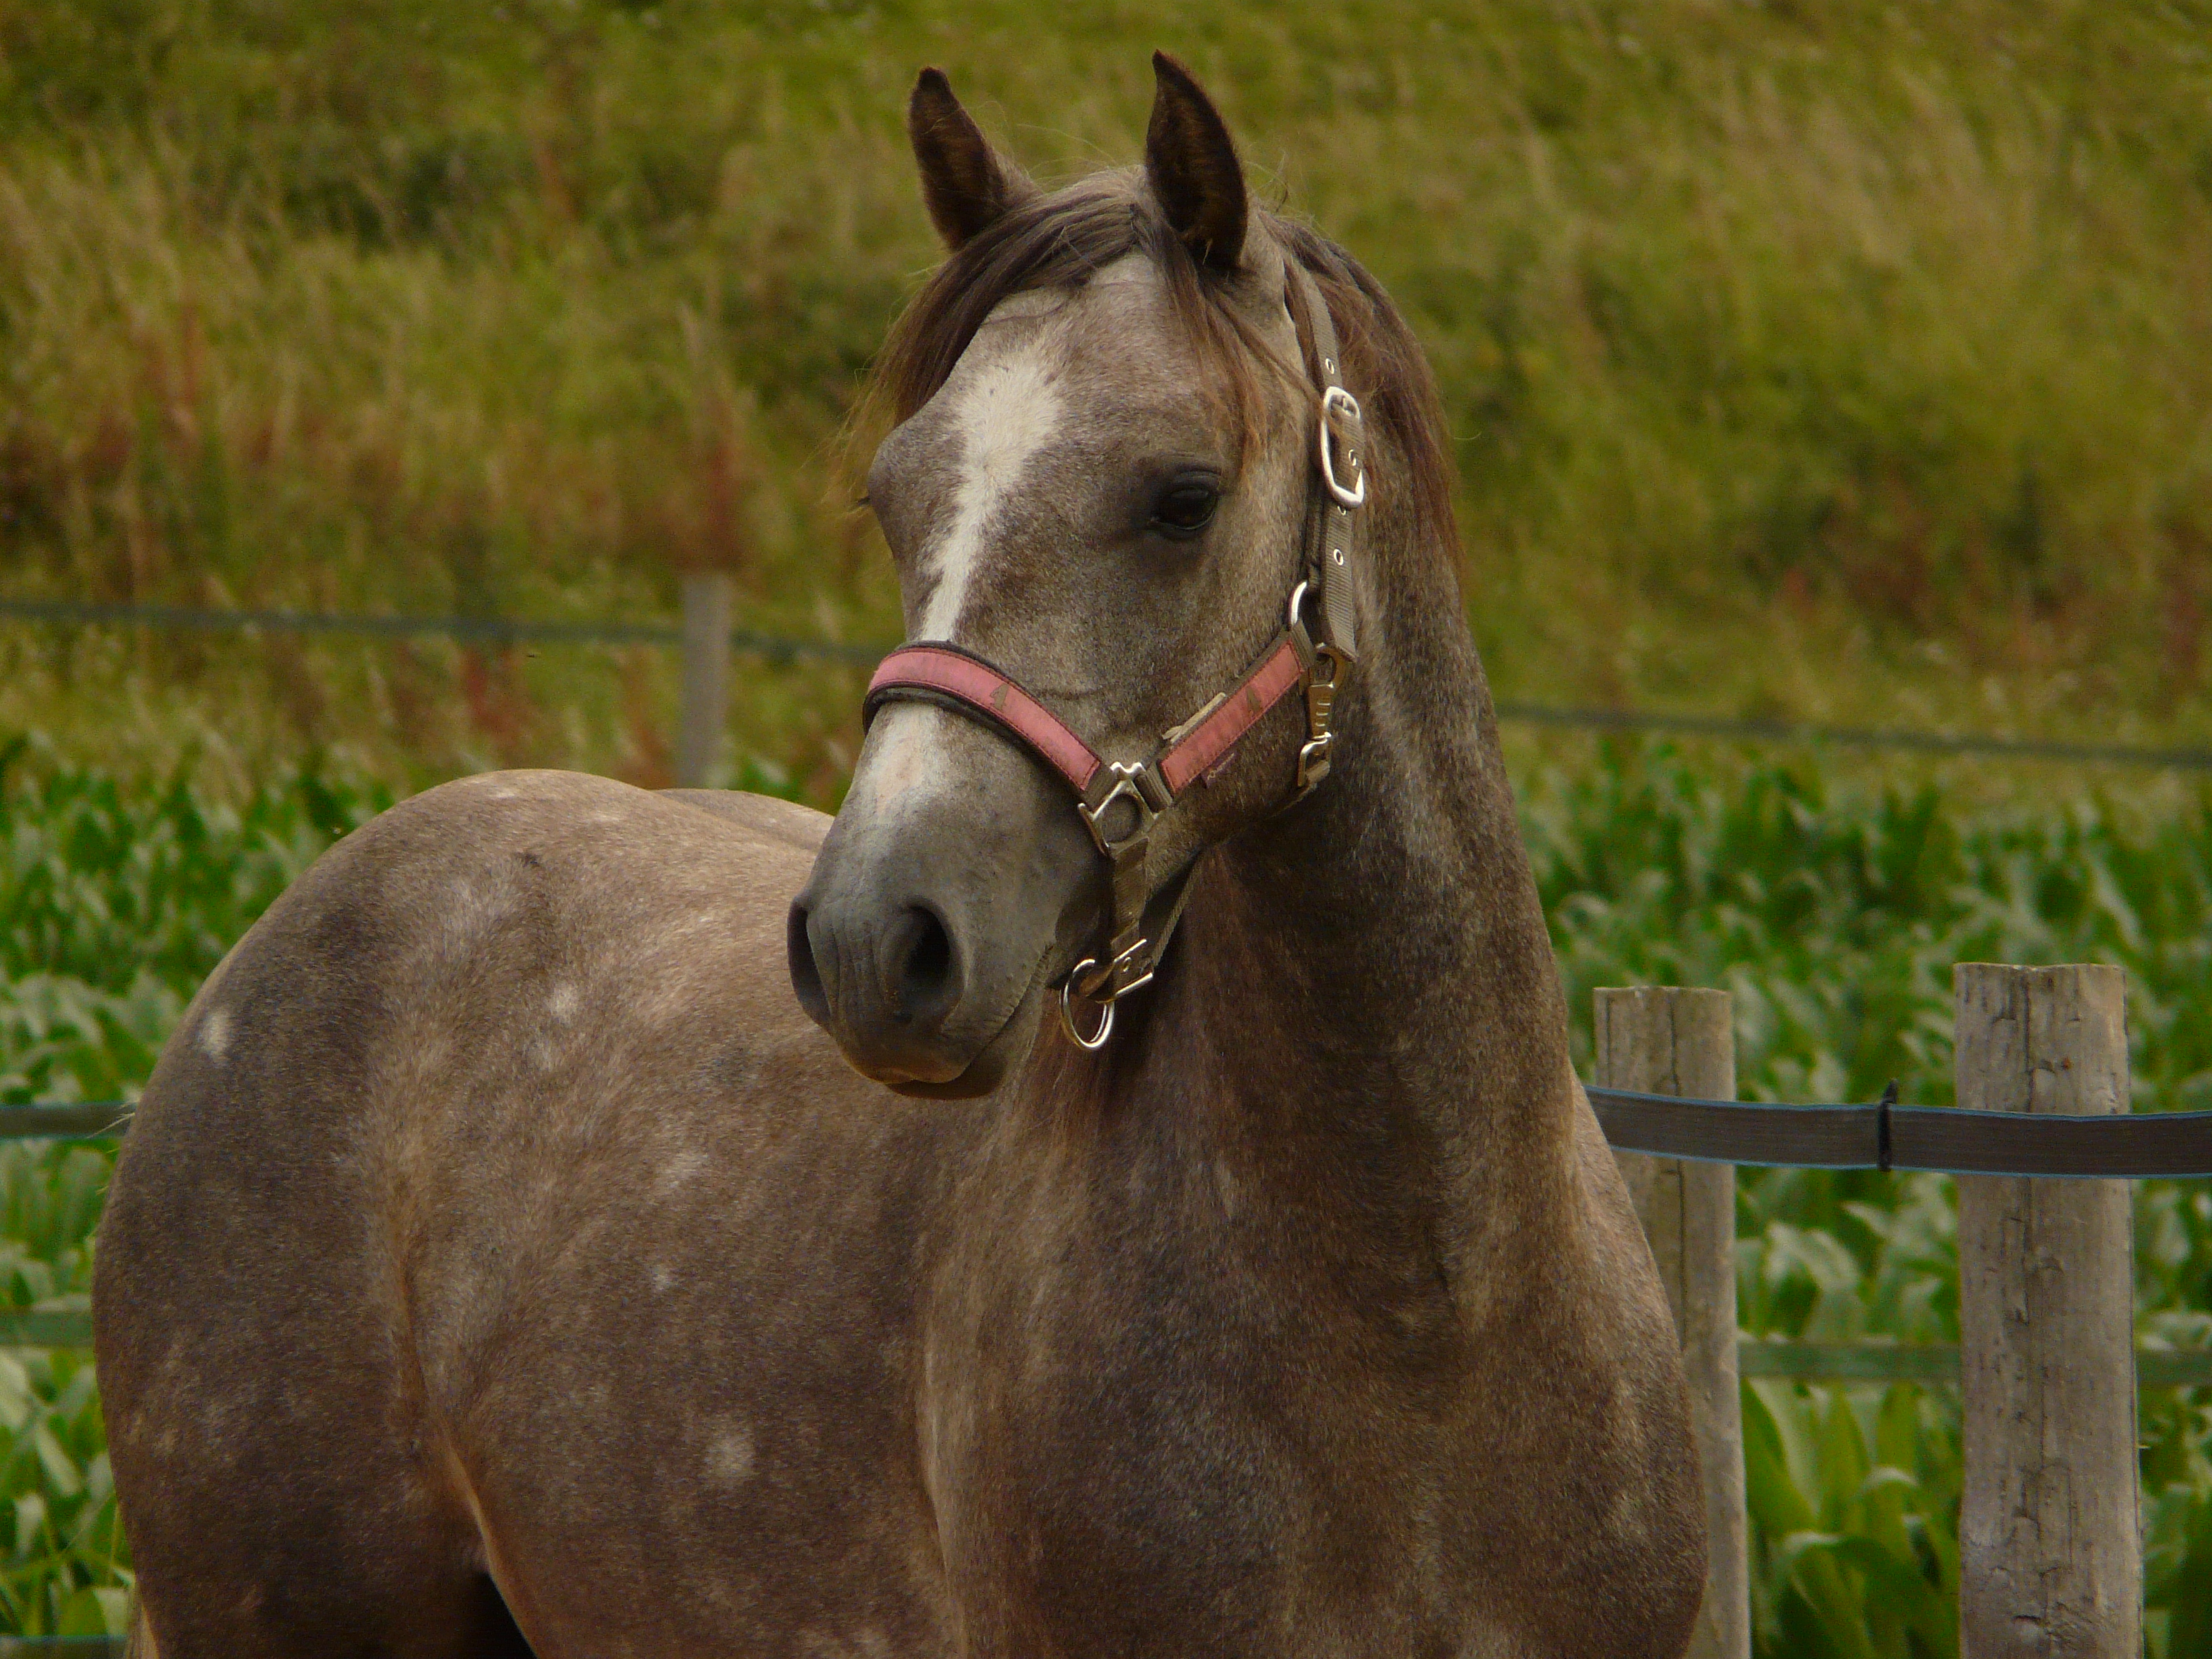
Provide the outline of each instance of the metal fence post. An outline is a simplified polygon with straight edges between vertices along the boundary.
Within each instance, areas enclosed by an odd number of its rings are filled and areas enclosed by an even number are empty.
[[[1737,1350],[1734,1167],[1616,1152],[1667,1290],[1681,1343],[1705,1493],[1710,1559],[1706,1594],[1687,1659],[1748,1659],[1750,1646],[1746,1499]],[[1595,994],[1596,1076],[1600,1086],[1712,1099],[1735,1098],[1735,1055],[1730,997],[1723,991],[1675,988],[1599,988]]]
[[[1964,1484],[1960,1536],[1962,1659],[2138,1659],[2142,1644],[2130,1188],[2123,1180],[1959,1177]],[[2035,969],[1966,963],[1954,969],[1957,1105],[1973,1109],[2106,1115],[2130,1109],[2123,970],[2098,964]]]
[[[727,715],[730,680],[732,584],[730,575],[720,572],[690,572],[681,581],[681,705],[676,757],[677,782],[685,787],[708,786],[720,763]]]

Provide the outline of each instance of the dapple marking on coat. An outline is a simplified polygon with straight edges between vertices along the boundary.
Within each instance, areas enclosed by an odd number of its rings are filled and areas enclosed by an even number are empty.
[[[214,1656],[1676,1656],[1703,1585],[1702,1512],[1674,1337],[1644,1240],[1569,1061],[1565,1012],[1462,604],[1442,425],[1419,348],[1375,281],[1314,232],[1251,205],[1226,128],[1186,72],[1164,58],[1144,166],[1042,192],[994,155],[935,70],[923,73],[908,112],[927,204],[953,252],[893,332],[875,383],[890,421],[868,493],[899,568],[908,623],[1001,664],[1108,757],[1136,755],[1239,674],[1276,629],[1302,557],[1315,409],[1287,260],[1325,295],[1371,447],[1358,562],[1359,659],[1340,700],[1334,772],[1286,811],[1302,714],[1287,697],[1161,828],[1161,870],[1197,864],[1173,950],[1100,1053],[1082,1054],[1039,1012],[1097,937],[1103,868],[1059,781],[1018,745],[951,708],[900,702],[876,720],[836,822],[776,801],[525,771],[459,781],[408,800],[331,849],[210,976],[161,1056],[120,1162],[99,1240],[95,1323],[115,1476],[139,1577],[139,1655]]]

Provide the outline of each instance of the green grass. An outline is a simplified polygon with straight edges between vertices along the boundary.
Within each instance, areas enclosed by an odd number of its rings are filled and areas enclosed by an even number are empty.
[[[2172,814],[2086,799],[2057,815],[1960,804],[1936,792],[1866,791],[1809,766],[1695,769],[1670,750],[1613,746],[1593,766],[1525,776],[1523,816],[1587,1064],[1589,990],[1604,983],[1725,985],[1735,996],[1741,1093],[1759,1099],[1868,1099],[1894,1075],[1911,1102],[1949,1098],[1949,964],[1959,960],[2116,962],[2128,970],[2137,1110],[2212,1107],[2212,1029],[2203,1002],[2212,949],[2212,800]],[[16,743],[0,772],[0,1102],[102,1097],[136,1088],[191,991],[234,938],[330,841],[390,801],[383,786],[325,767],[304,767],[245,792],[204,788],[187,769],[136,778],[76,766],[44,746]],[[1759,1651],[1776,1659],[1948,1655],[1954,1651],[1960,1440],[1955,1395],[1933,1387],[1815,1387],[1762,1378],[1745,1385]],[[1957,1341],[1955,1209],[1951,1182],[1937,1176],[1747,1170],[1739,1182],[1740,1317],[1750,1334],[1820,1340]],[[84,1628],[116,1615],[128,1572],[116,1530],[88,1368],[67,1352],[0,1354],[0,1488],[14,1508],[0,1510],[0,1614],[26,1631]],[[2200,1654],[2212,1632],[2212,1390],[2147,1390],[2142,1416],[2154,1659]],[[93,1147],[0,1148],[0,1282],[13,1306],[81,1310],[107,1154]],[[2139,1340],[2212,1347],[2212,1193],[2204,1183],[2138,1182],[2136,1206]]]
[[[870,640],[896,632],[890,573],[835,463],[858,374],[934,253],[898,130],[902,97],[919,63],[945,63],[990,129],[1048,177],[1134,157],[1156,44],[1185,54],[1222,100],[1262,187],[1345,239],[1399,295],[1435,361],[1458,447],[1473,618],[1505,694],[2142,738],[2212,734],[2212,12],[2203,0],[2096,7],[1432,0],[1358,11],[1293,3],[1054,9],[1005,0],[520,0],[501,8],[378,0],[0,0],[0,589],[87,598],[572,616],[667,614],[678,565],[734,567],[751,624]],[[496,761],[558,761],[650,780],[665,773],[671,672],[651,654],[71,635],[0,627],[0,724],[47,728],[74,752],[161,766],[184,734],[256,763],[325,744],[398,781]],[[819,795],[850,760],[852,673],[748,676],[738,706],[751,747]]]

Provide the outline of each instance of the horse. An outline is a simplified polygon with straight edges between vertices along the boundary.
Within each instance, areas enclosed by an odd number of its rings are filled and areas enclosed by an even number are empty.
[[[927,207],[950,252],[895,325],[872,380],[887,424],[866,495],[896,564],[911,644],[878,670],[850,792],[834,820],[782,801],[534,770],[477,775],[419,793],[336,844],[254,926],[202,987],[161,1055],[120,1157],[98,1240],[94,1316],[114,1480],[137,1570],[138,1656],[1677,1656],[1689,1639],[1705,1579],[1702,1502],[1674,1330],[1626,1192],[1571,1065],[1566,1012],[1464,607],[1443,422],[1419,347],[1378,283],[1338,246],[1252,199],[1228,128],[1187,70],[1162,55],[1142,164],[1045,191],[994,150],[939,71],[922,72],[907,112]]]

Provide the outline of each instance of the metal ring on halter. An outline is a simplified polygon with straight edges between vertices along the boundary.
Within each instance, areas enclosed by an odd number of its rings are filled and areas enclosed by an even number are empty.
[[[1073,1018],[1071,994],[1075,981],[1085,970],[1098,966],[1095,958],[1085,958],[1072,969],[1062,985],[1060,994],[1060,1012],[1064,1028],[1071,1039],[1080,1048],[1087,1051],[1095,1051],[1103,1047],[1110,1036],[1114,1026],[1115,1009],[1115,1000],[1109,998],[1103,1005],[1103,1015],[1096,1033],[1087,1039],[1079,1030]]]

